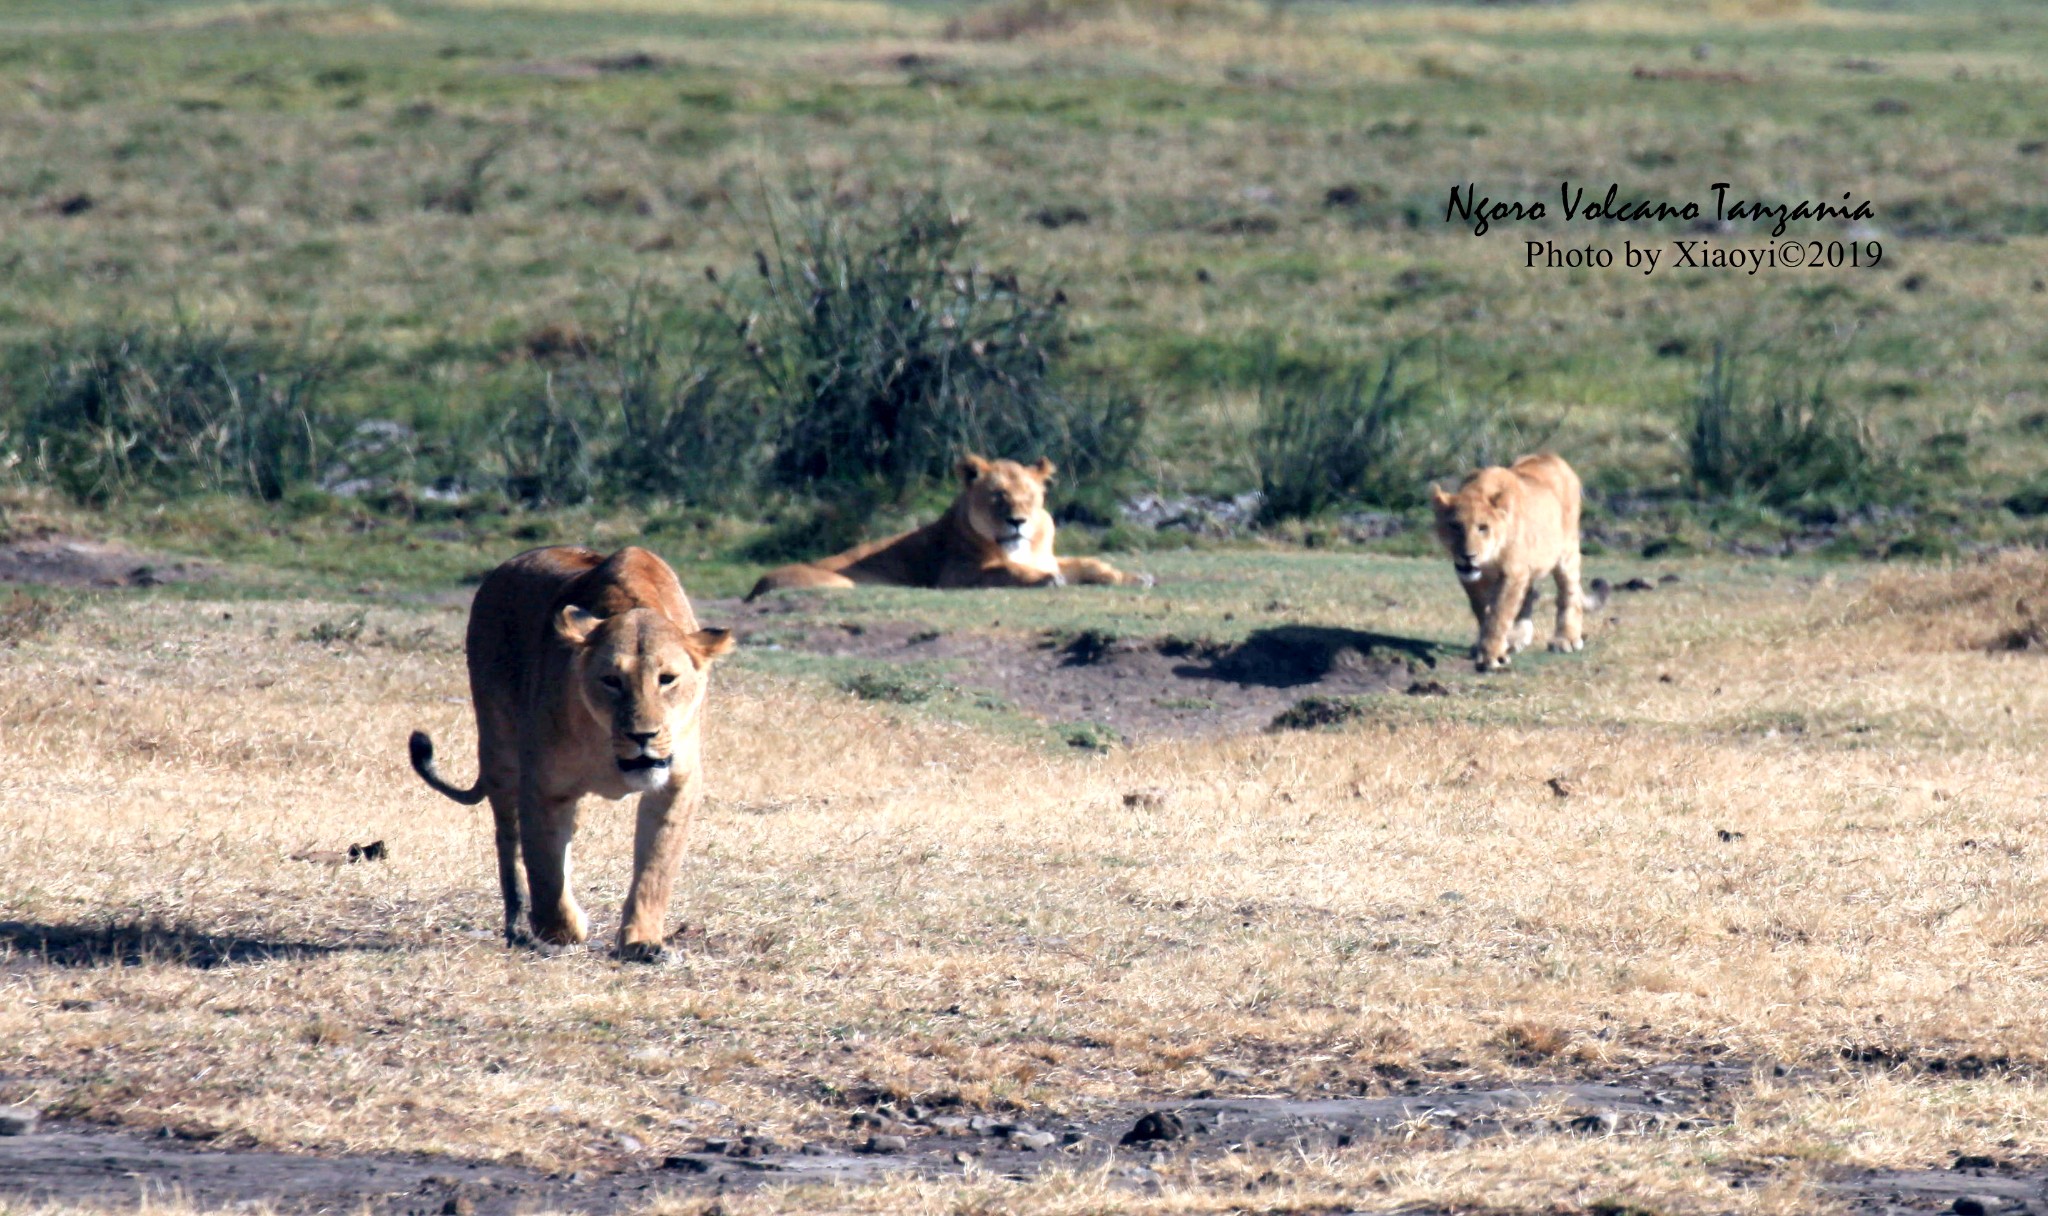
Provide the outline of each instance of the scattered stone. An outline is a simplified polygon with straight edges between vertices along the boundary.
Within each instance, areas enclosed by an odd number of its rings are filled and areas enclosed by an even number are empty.
[[[1441,682],[1434,680],[1415,680],[1405,690],[1405,695],[1412,696],[1450,696],[1450,689]]]
[[[968,1134],[970,1130],[970,1119],[958,1116],[939,1116],[929,1120],[927,1125],[941,1134],[953,1136]]]
[[[1731,843],[1745,839],[1745,833],[1726,829],[1717,829],[1718,839],[1723,843]]]
[[[664,1169],[700,1174],[708,1174],[714,1171],[719,1164],[715,1158],[700,1154],[684,1154],[665,1157],[662,1165]]]
[[[1178,1140],[1186,1136],[1186,1126],[1178,1115],[1170,1111],[1153,1111],[1141,1117],[1119,1142],[1124,1145],[1130,1145]]]
[[[1168,793],[1161,787],[1146,787],[1125,792],[1122,797],[1125,808],[1150,811],[1156,811],[1165,808]]]
[[[821,1142],[811,1141],[803,1144],[799,1151],[801,1155],[810,1156],[822,1156],[829,1155],[831,1151],[829,1146]]]
[[[1570,1120],[1567,1125],[1570,1130],[1584,1134],[1613,1135],[1620,1127],[1620,1115],[1616,1112],[1611,1110],[1584,1113]]]
[[[870,1136],[864,1147],[864,1151],[870,1154],[881,1155],[898,1154],[906,1152],[909,1148],[907,1137],[897,1135],[878,1134]]]
[[[1959,1216],[1987,1216],[1996,1210],[1999,1202],[1996,1197],[1981,1195],[1964,1195],[1956,1197],[1951,1206],[1951,1210]]]
[[[1070,1146],[1082,1143],[1088,1139],[1088,1133],[1080,1129],[1069,1129],[1061,1136],[1061,1145]]]
[[[476,1209],[475,1201],[468,1195],[458,1193],[447,1198],[441,1208],[442,1216],[473,1216]]]
[[[1011,1147],[1027,1151],[1039,1151],[1052,1147],[1056,1141],[1056,1137],[1050,1132],[1014,1132],[1007,1141]]]
[[[1620,590],[1631,592],[1643,592],[1655,590],[1655,585],[1640,577],[1634,577],[1621,585]]]
[[[1665,573],[1659,577],[1657,581],[1659,586],[1666,586],[1680,583],[1682,579],[1677,573]]]
[[[625,1133],[619,1133],[615,1138],[618,1147],[623,1151],[629,1153],[638,1153],[644,1151],[645,1147],[644,1143],[636,1137]]]
[[[1572,796],[1576,791],[1576,787],[1565,776],[1560,775],[1549,778],[1546,784],[1556,798],[1563,799]]]
[[[1953,1170],[1988,1169],[1997,1168],[1999,1164],[1995,1158],[1987,1155],[1961,1154],[1956,1157],[1952,1166]]]
[[[33,1134],[37,1129],[41,1112],[35,1108],[23,1105],[0,1107],[0,1136],[21,1136]]]
[[[364,845],[349,845],[348,858],[350,862],[384,860],[388,855],[388,849],[384,841],[380,839]]]

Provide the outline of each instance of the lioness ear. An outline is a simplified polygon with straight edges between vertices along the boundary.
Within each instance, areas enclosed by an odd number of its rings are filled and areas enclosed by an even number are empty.
[[[1439,485],[1432,483],[1430,487],[1431,501],[1436,510],[1440,512],[1448,510],[1455,501],[1453,497],[1443,491]]]
[[[1053,477],[1057,470],[1057,466],[1047,458],[1041,457],[1032,468],[1038,479],[1042,482],[1047,482]]]
[[[603,619],[571,603],[562,609],[555,622],[557,635],[572,646],[583,646],[597,627],[603,623]]]
[[[963,456],[956,467],[957,474],[963,482],[971,483],[979,476],[988,472],[990,467],[990,462],[979,455],[969,454]]]
[[[688,636],[687,645],[699,661],[699,666],[706,666],[714,660],[732,652],[738,643],[728,629],[702,629]]]

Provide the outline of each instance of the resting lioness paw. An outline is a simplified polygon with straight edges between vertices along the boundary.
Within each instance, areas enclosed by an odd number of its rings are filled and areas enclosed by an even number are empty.
[[[864,584],[940,588],[1058,586],[1067,584],[1152,585],[1149,576],[1128,574],[1097,558],[1057,558],[1054,553],[1055,524],[1044,507],[1045,487],[1057,470],[1044,458],[1031,465],[967,455],[957,465],[962,490],[942,516],[931,524],[884,540],[867,543],[826,559],[780,567],[765,574],[748,594],[749,601],[774,590],[806,588],[846,588]]]
[[[1522,457],[1509,468],[1491,467],[1472,472],[1454,495],[1431,486],[1438,538],[1451,557],[1477,623],[1478,635],[1472,654],[1480,672],[1509,667],[1514,652],[1534,645],[1534,612],[1540,597],[1534,582],[1547,575],[1555,580],[1558,597],[1555,632],[1548,646],[1552,651],[1577,651],[1583,648],[1583,614],[1587,605],[1580,583],[1580,542],[1581,484],[1575,472],[1557,455],[1547,453]]]
[[[569,855],[578,802],[587,793],[613,799],[640,795],[632,874],[618,934],[620,958],[650,960],[663,953],[663,923],[689,820],[703,797],[699,736],[709,665],[735,645],[726,630],[700,628],[674,571],[656,555],[632,546],[606,557],[584,547],[553,547],[522,553],[487,574],[473,602],[465,641],[478,734],[479,779],[468,790],[453,786],[437,774],[430,737],[417,731],[409,739],[413,767],[431,787],[467,806],[488,799],[492,807],[507,941],[528,941],[520,922],[523,898],[530,896],[531,937],[550,947],[585,941],[589,922],[573,895]]]

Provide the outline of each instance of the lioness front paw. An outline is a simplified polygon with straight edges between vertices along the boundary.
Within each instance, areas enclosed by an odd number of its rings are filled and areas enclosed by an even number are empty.
[[[1510,668],[1512,661],[1511,655],[1505,654],[1495,657],[1482,656],[1476,660],[1475,666],[1477,671],[1484,673]]]
[[[1582,650],[1584,645],[1583,639],[1575,639],[1553,638],[1549,644],[1549,650],[1556,653],[1574,653]]]

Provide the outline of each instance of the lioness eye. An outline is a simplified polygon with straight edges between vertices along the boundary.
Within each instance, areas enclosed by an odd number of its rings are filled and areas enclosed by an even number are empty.
[[[670,686],[675,682],[677,677],[672,673],[662,673],[657,680],[662,687]]]
[[[1489,525],[1482,524],[1477,526],[1477,531],[1482,534],[1486,534],[1489,530]]]
[[[601,678],[600,683],[606,688],[614,692],[622,691],[623,681],[617,675],[606,675]]]

